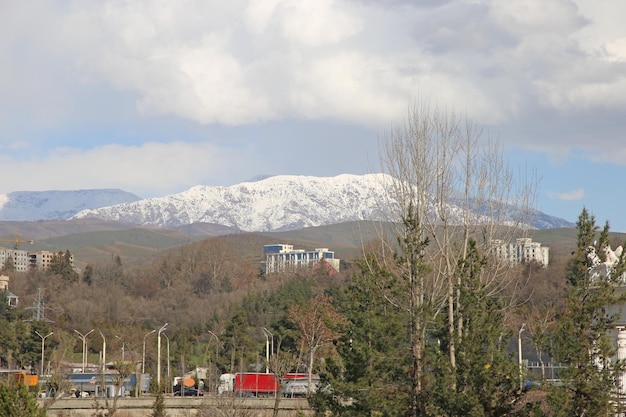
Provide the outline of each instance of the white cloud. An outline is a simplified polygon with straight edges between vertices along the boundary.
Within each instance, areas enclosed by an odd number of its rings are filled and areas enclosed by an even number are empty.
[[[329,121],[385,127],[404,116],[407,104],[418,95],[427,95],[447,106],[466,113],[477,122],[505,129],[513,122],[548,134],[528,134],[520,144],[560,152],[566,147],[607,148],[620,144],[622,128],[616,121],[626,118],[625,26],[614,17],[626,11],[621,1],[547,0],[476,1],[422,2],[368,2],[329,0],[250,0],[218,1],[113,0],[93,3],[67,2],[63,7],[46,1],[10,3],[0,18],[0,125],[27,124],[44,129],[77,121],[132,117],[131,109],[145,118],[174,116],[203,124],[245,125],[293,119]],[[554,135],[552,123],[580,127],[575,135]],[[614,113],[602,118],[596,117],[610,107]],[[94,98],[92,90],[107,90]],[[587,136],[602,131],[592,142]]]
[[[549,192],[546,193],[549,198],[569,201],[578,200],[582,200],[586,195],[584,189],[580,188],[569,191],[561,193]]]
[[[99,188],[118,188],[137,193],[144,197],[167,194],[181,191],[192,185],[209,184],[211,179],[224,182],[223,172],[230,172],[232,166],[245,166],[249,161],[249,155],[244,151],[218,147],[209,143],[195,143],[176,141],[168,143],[149,142],[139,146],[106,145],[87,150],[66,147],[56,149],[42,156],[17,160],[4,156],[0,156],[0,164],[5,175],[10,172],[28,173],[19,177],[20,191],[34,191],[56,189],[64,189],[69,190]],[[16,192],[15,185],[4,182],[0,188],[0,193]]]

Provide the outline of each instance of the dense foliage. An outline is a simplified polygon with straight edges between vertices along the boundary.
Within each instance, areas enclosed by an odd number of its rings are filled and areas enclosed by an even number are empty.
[[[570,366],[560,372],[559,377],[563,384],[553,387],[550,398],[555,416],[605,416],[615,413],[615,395],[620,390],[619,380],[626,367],[625,361],[616,360],[615,327],[620,312],[611,313],[610,306],[625,304],[626,296],[616,291],[625,259],[620,260],[615,273],[592,280],[589,271],[592,266],[592,258],[588,255],[592,249],[594,253],[603,253],[608,244],[608,222],[598,237],[595,218],[584,208],[577,222],[578,240],[574,256],[568,264],[567,279],[572,285],[568,294],[565,308],[553,333],[551,347],[555,357]]]
[[[59,257],[59,267],[47,272],[18,273],[9,271],[11,291],[21,296],[22,304],[18,309],[0,305],[0,366],[12,368],[24,367],[40,371],[42,336],[54,332],[45,342],[44,370],[59,371],[63,362],[81,363],[82,343],[75,333],[98,329],[107,339],[107,358],[118,361],[123,353],[127,360],[141,361],[144,340],[146,372],[155,373],[157,335],[151,331],[169,322],[166,332],[173,376],[201,365],[209,367],[209,389],[215,389],[219,373],[265,369],[266,329],[274,335],[275,348],[296,359],[293,371],[312,370],[323,377],[323,389],[309,399],[321,416],[328,411],[337,416],[404,416],[408,414],[445,416],[556,415],[599,415],[608,409],[617,374],[622,364],[608,361],[601,367],[596,366],[597,354],[609,358],[615,351],[605,334],[615,319],[606,313],[607,300],[619,304],[610,281],[589,285],[586,249],[593,244],[598,254],[609,239],[608,227],[599,232],[592,216],[583,211],[578,227],[578,245],[567,263],[556,255],[547,270],[534,264],[516,267],[516,287],[494,292],[483,280],[495,261],[470,238],[466,256],[459,258],[454,277],[454,297],[412,298],[411,294],[428,295],[430,267],[418,254],[428,249],[428,240],[406,237],[397,241],[394,252],[381,253],[379,243],[365,244],[363,257],[333,277],[324,268],[293,274],[266,276],[258,273],[258,268],[218,238],[190,244],[144,264],[123,265],[119,257],[111,257],[109,263],[89,265],[77,280],[69,276],[63,266],[66,253]],[[566,385],[546,389],[549,399],[522,408],[526,393],[520,391],[520,372],[511,343],[522,321],[528,324],[526,344],[533,340],[537,349],[573,366],[560,374]],[[31,306],[40,288],[45,301],[45,320],[35,320]],[[422,343],[420,391],[415,395],[415,341]],[[88,337],[88,362],[96,363],[101,347],[100,337]],[[543,326],[533,324],[547,311],[565,305],[565,312]],[[327,333],[323,344],[308,336],[307,323],[314,323]],[[451,333],[446,313],[450,301],[459,320]],[[454,364],[448,352],[452,341],[456,352]],[[515,296],[525,301],[518,306],[510,302]],[[567,297],[563,296],[566,283],[570,283]],[[416,338],[415,320],[421,321]],[[425,287],[410,289],[416,282]],[[416,228],[411,236],[421,236]]]
[[[5,381],[0,383],[0,417],[45,417],[47,412],[39,407],[35,394],[31,393],[24,384],[18,384]]]

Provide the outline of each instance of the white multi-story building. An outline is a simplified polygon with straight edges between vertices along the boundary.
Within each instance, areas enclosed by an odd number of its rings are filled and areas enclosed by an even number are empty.
[[[21,272],[25,272],[30,269],[41,270],[46,270],[49,266],[55,256],[64,256],[64,253],[59,254],[51,251],[30,251],[0,247],[0,269],[6,265],[6,261],[10,258],[12,259],[15,271]],[[73,255],[70,255],[70,263],[73,265],[74,260]]]
[[[533,261],[541,264],[545,267],[547,267],[549,262],[549,247],[541,246],[541,243],[537,242],[533,242],[531,238],[517,238],[514,243],[505,244],[500,240],[495,240],[493,243],[493,250],[496,256],[502,259],[510,261],[512,263],[516,264]]]
[[[0,247],[0,266],[5,267],[7,259],[12,259],[15,271],[24,272],[28,270],[29,263],[28,252],[25,250],[15,249],[11,249],[3,247]]]
[[[293,245],[283,244],[264,245],[264,252],[265,260],[263,263],[263,268],[266,274],[295,271],[302,268],[314,268],[323,261],[335,271],[339,271],[340,264],[340,260],[334,257],[334,251],[331,251],[327,248],[318,248],[311,250],[293,249]]]

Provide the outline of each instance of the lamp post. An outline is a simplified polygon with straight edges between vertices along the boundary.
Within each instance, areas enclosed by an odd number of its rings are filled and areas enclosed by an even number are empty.
[[[208,332],[211,336],[215,337],[216,341],[216,346],[215,350],[216,350],[215,358],[215,362],[217,363],[218,353],[219,343],[219,339],[217,335],[211,331],[209,330]]]
[[[262,330],[266,338],[266,373],[269,373],[270,348],[270,343],[269,341],[271,336],[271,351],[273,354],[273,335],[267,328],[263,327],[262,326]]]
[[[219,376],[219,371],[217,363],[218,361],[219,338],[216,334],[209,330],[208,329],[208,333],[216,339],[216,345],[215,352],[216,350],[214,363],[216,370],[216,386],[220,383],[218,382]]]
[[[525,328],[526,323],[523,323],[520,328],[520,329],[518,333],[518,353],[519,375],[519,386],[521,391],[523,388],[523,379],[522,375],[523,371],[522,364],[522,342],[521,335]]]
[[[156,332],[156,330],[152,330],[145,335],[143,339],[143,344],[142,363],[142,374],[146,373],[145,372],[145,358],[146,342],[146,338],[151,334]]]
[[[82,340],[83,344],[83,350],[82,355],[83,353],[82,364],[82,373],[86,372],[85,371],[86,364],[87,348],[87,344],[86,339],[88,335],[92,333],[95,329],[91,329],[91,330],[84,334],[80,333],[78,330],[74,329],[74,330],[79,336]]]
[[[105,375],[106,367],[106,340],[104,335],[101,330],[98,330],[102,338],[102,354],[101,361],[102,359],[101,373]]]
[[[167,376],[168,386],[172,385],[170,383],[171,380],[170,377],[170,340],[167,334],[163,333],[163,336],[166,338],[167,342]]]
[[[42,340],[42,341],[41,352],[42,350],[41,357],[41,364],[40,377],[43,375],[44,369],[45,346],[45,339],[50,336],[54,334],[51,332],[45,336],[42,336],[36,329],[35,332]]]
[[[121,353],[122,362],[126,361],[125,360],[125,342],[120,336],[116,335],[115,336],[116,338],[122,342]]]
[[[160,391],[161,387],[161,333],[165,330],[169,323],[165,323],[158,331],[157,350],[157,386]]]

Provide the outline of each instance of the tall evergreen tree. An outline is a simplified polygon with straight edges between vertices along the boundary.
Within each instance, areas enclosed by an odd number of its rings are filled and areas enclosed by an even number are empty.
[[[0,383],[0,417],[46,417],[46,411],[40,408],[34,394],[30,393],[27,386],[23,384],[9,383]]]
[[[588,212],[584,207],[576,223],[577,229],[577,245],[572,258],[568,263],[567,272],[567,282],[573,286],[587,286],[586,280],[588,279],[588,268],[592,265],[588,255],[590,250],[596,251],[594,243],[598,228],[595,223],[595,216]]]
[[[450,358],[447,354],[450,334],[447,330],[447,323],[441,323],[438,336],[439,343],[432,344],[429,355],[433,364],[429,386],[430,414],[452,416],[501,416],[509,412],[511,405],[518,394],[517,385],[519,369],[516,363],[505,351],[511,334],[505,330],[503,304],[499,298],[489,295],[486,286],[481,278],[487,265],[487,257],[479,252],[474,239],[469,239],[467,256],[459,262],[458,274],[461,274],[459,294],[459,314],[463,317],[464,329],[462,339],[457,333],[453,334],[457,350],[455,367],[450,362]]]
[[[348,321],[345,332],[337,343],[338,356],[326,359],[326,370],[321,376],[333,389],[321,391],[310,401],[321,416],[325,411],[332,411],[333,415],[351,416],[376,415],[394,417],[404,416],[410,407],[411,386],[407,377],[411,366],[410,356],[406,354],[410,349],[407,312],[389,303],[381,292],[379,285],[386,282],[389,287],[393,282],[393,276],[380,265],[376,257],[369,255],[359,263],[359,272],[354,274],[351,284],[335,297],[342,307],[341,311]],[[351,402],[344,401],[351,397]]]
[[[597,277],[592,280],[589,272],[594,263],[594,256],[590,256],[607,238],[595,243],[595,235],[598,229],[593,216],[584,208],[577,222],[578,234],[577,247],[568,266],[567,279],[572,285],[569,291],[565,310],[559,318],[552,340],[553,357],[569,366],[558,374],[563,384],[553,388],[549,398],[555,416],[605,416],[614,414],[614,396],[619,388],[619,378],[625,370],[624,362],[615,360],[616,350],[610,333],[615,331],[615,323],[617,316],[608,312],[610,306],[622,304],[626,298],[616,292],[616,282],[618,278],[615,274]],[[608,223],[603,233],[608,237]]]
[[[11,272],[15,271],[15,266],[14,261],[12,256],[8,256],[6,259],[2,269],[5,272]]]
[[[71,253],[67,249],[65,253],[59,252],[53,256],[49,266],[49,272],[55,274],[59,275],[65,279],[66,281],[74,283],[79,281],[79,274],[74,270],[71,259]]]

